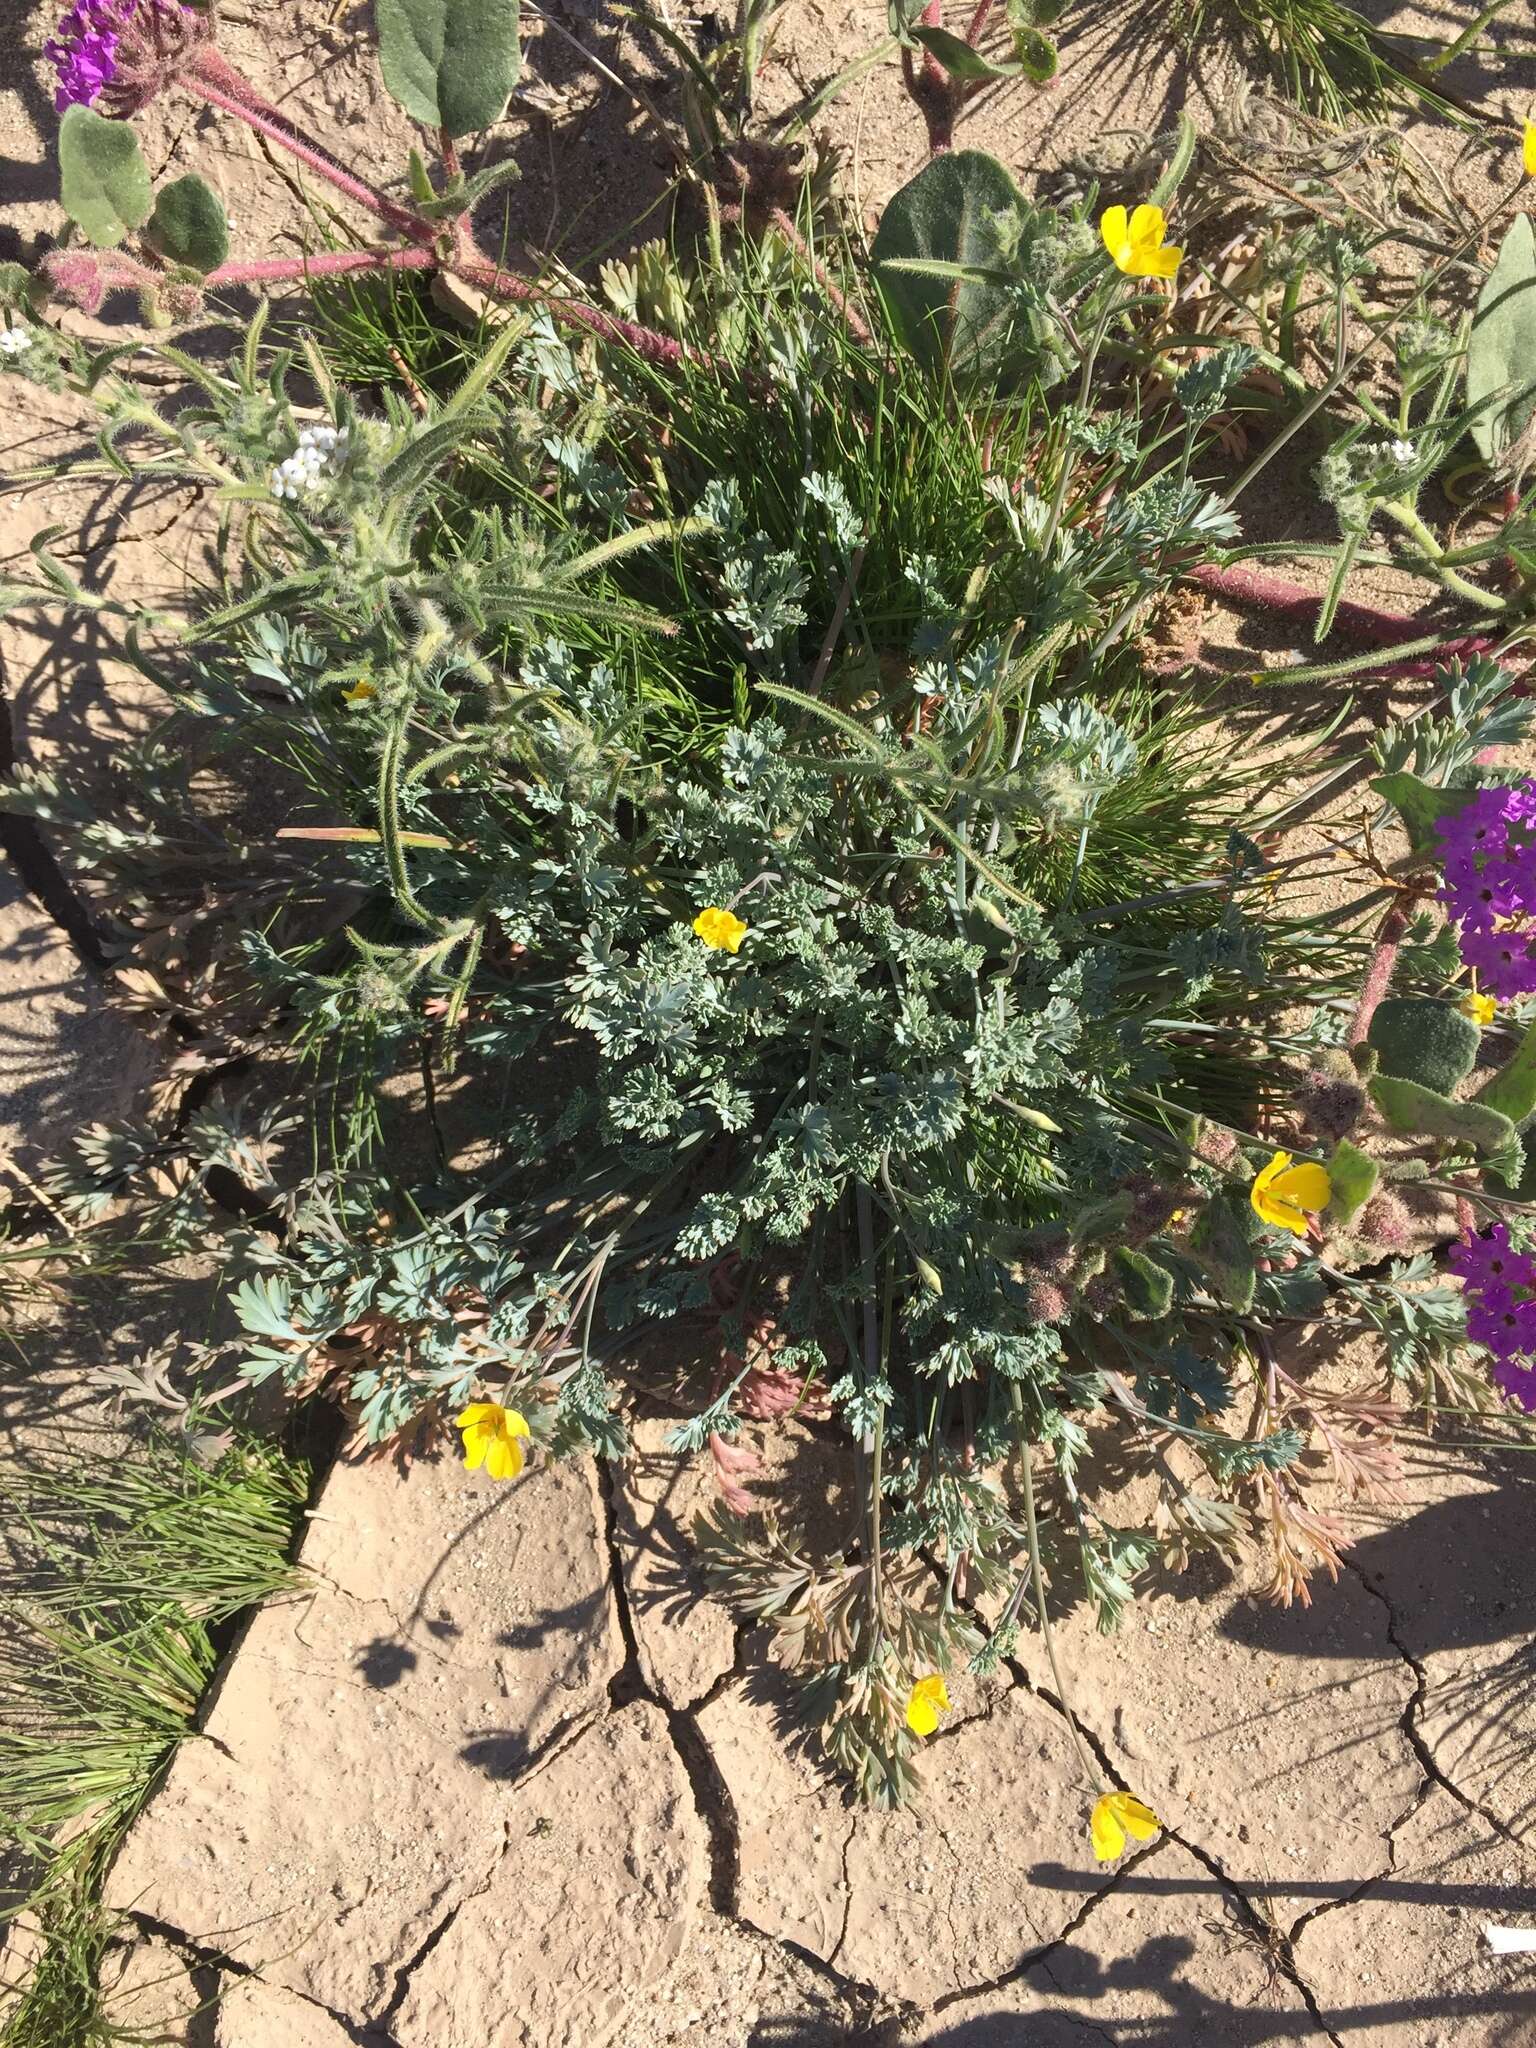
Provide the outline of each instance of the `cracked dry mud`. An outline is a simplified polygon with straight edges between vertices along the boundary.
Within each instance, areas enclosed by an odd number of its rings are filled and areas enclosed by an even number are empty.
[[[1390,1518],[1362,1526],[1344,1578],[1302,1615],[1261,1608],[1250,1584],[1198,1569],[1158,1589],[1117,1640],[1065,1616],[1062,1640],[1086,1731],[1106,1773],[1153,1798],[1169,1832],[1112,1870],[1093,1865],[1084,1830],[1087,1801],[1045,1665],[1031,1644],[992,1682],[962,1682],[910,1814],[858,1813],[798,1746],[764,1634],[743,1628],[703,1588],[688,1525],[710,1498],[708,1474],[665,1449],[667,1419],[645,1414],[631,1461],[609,1472],[543,1471],[502,1492],[445,1461],[338,1465],[319,1499],[303,1552],[310,1588],[255,1615],[113,1875],[113,1897],[138,1935],[113,1958],[119,2022],[180,2048],[639,2048],[702,2040],[726,2048],[913,2043],[923,2048],[1268,2048],[1517,2048],[1536,2039],[1536,1973],[1485,1948],[1482,1921],[1536,1924],[1536,1771],[1527,1723],[1536,1629],[1529,1556],[1533,1481],[1510,1460],[1426,1461]],[[111,1002],[89,913],[54,865],[46,833],[8,835],[0,898],[0,1158],[40,1147],[86,1116],[127,1112],[158,1059]],[[498,142],[525,163],[512,234],[538,241],[564,205],[577,217],[573,254],[657,184],[654,150],[628,105],[543,36],[533,46],[526,101]],[[966,135],[1030,178],[1106,127],[1160,126],[1183,90],[1194,113],[1228,81],[1189,81],[1085,7],[1053,94],[989,89]],[[227,11],[232,51],[284,105],[379,176],[393,175],[408,136],[351,33],[294,0]],[[2,759],[51,756],[83,775],[143,713],[132,681],[100,664],[88,637],[7,628]],[[95,504],[50,494],[0,506],[0,561],[21,555],[39,523],[78,527],[64,551],[85,576],[172,596],[203,532],[196,505],[138,504],[120,529]],[[237,229],[258,244],[291,216],[290,190],[236,124],[168,102],[140,123],[154,168],[199,164],[232,200]],[[7,186],[2,255],[30,257],[57,220],[42,74],[29,66],[0,86]],[[764,84],[765,104],[782,104],[877,33],[881,9],[792,0]],[[887,73],[878,73],[833,116],[871,210],[917,165],[921,143]],[[25,1385],[6,1383],[5,1456],[59,1427],[73,1355],[62,1339]],[[768,1496],[800,1514],[826,1490],[825,1452],[794,1426],[759,1442]],[[8,463],[68,440],[74,423],[43,402],[6,418]],[[0,0],[0,28],[34,54],[48,25],[32,0]],[[127,1314],[100,1338],[131,1356],[136,1326]],[[1248,625],[1208,616],[1216,654]],[[1503,82],[1522,108],[1531,77]]]

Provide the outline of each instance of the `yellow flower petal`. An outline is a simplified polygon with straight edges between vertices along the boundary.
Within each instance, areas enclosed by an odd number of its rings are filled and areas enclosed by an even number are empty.
[[[1494,997],[1473,991],[1463,996],[1458,1004],[1459,1010],[1482,1028],[1493,1022],[1497,1011],[1497,1002]],[[1536,124],[1528,124],[1527,135],[1536,134]]]
[[[509,1433],[491,1438],[485,1457],[485,1469],[489,1477],[499,1481],[515,1479],[522,1471],[524,1464],[524,1454],[520,1441]]]
[[[945,1681],[941,1674],[931,1674],[916,1681],[909,1697],[906,1710],[907,1726],[918,1736],[928,1736],[937,1729],[941,1712],[946,1713],[952,1710]]]
[[[1307,1211],[1317,1212],[1326,1207],[1332,1195],[1332,1185],[1326,1169],[1307,1161],[1293,1167],[1290,1153],[1276,1152],[1269,1163],[1256,1176],[1250,1191],[1251,1205],[1263,1220],[1278,1228],[1284,1228],[1299,1236],[1308,1235]]]
[[[516,1478],[523,1468],[525,1457],[520,1440],[530,1438],[529,1424],[520,1413],[493,1401],[468,1404],[456,1418],[456,1426],[462,1431],[465,1469],[474,1471],[484,1467],[489,1477],[499,1480]]]
[[[1182,260],[1183,252],[1182,247],[1167,245],[1154,252],[1150,264],[1148,274],[1169,279],[1174,276]]]
[[[1523,168],[1527,176],[1536,176],[1536,122],[1529,119],[1524,122],[1522,148]]]
[[[728,951],[733,954],[737,953],[748,930],[748,925],[728,909],[718,906],[709,906],[699,912],[692,924],[692,930],[711,949]]]
[[[1125,1850],[1127,1834],[1139,1840],[1151,1839],[1161,1825],[1153,1811],[1134,1795],[1123,1790],[1101,1796],[1093,1808],[1090,1825],[1092,1844],[1096,1858],[1101,1861],[1113,1860]]]
[[[1118,267],[1125,270],[1130,253],[1127,209],[1122,205],[1108,207],[1101,216],[1100,229],[1105,248]]]
[[[1155,248],[1162,243],[1166,232],[1166,218],[1161,207],[1148,203],[1139,204],[1130,217],[1128,227],[1129,238],[1133,245],[1139,248],[1148,246]]]
[[[366,701],[376,695],[376,685],[364,678],[342,692],[343,698],[350,703]]]
[[[1274,1192],[1283,1202],[1305,1211],[1319,1212],[1328,1206],[1332,1193],[1332,1183],[1326,1169],[1314,1162],[1303,1162],[1286,1169],[1274,1182]]]

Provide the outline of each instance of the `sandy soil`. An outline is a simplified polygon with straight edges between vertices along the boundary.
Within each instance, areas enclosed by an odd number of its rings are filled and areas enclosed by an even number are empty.
[[[1094,1868],[1082,1832],[1087,1803],[1046,1669],[1032,1646],[994,1682],[959,1686],[918,1808],[896,1817],[855,1812],[788,1738],[784,1691],[762,1641],[703,1592],[687,1532],[709,1478],[665,1449],[665,1417],[640,1415],[637,1457],[613,1473],[544,1472],[500,1495],[452,1467],[339,1466],[317,1508],[304,1551],[313,1591],[256,1616],[116,1873],[114,1898],[142,1934],[120,1957],[122,2020],[184,2048],[561,2048],[920,2042],[931,2048],[1073,2048],[1087,2039],[1168,2048],[1331,2042],[1354,2048],[1511,2048],[1536,2038],[1536,1975],[1487,1952],[1482,1921],[1536,1923],[1536,1772],[1522,1726],[1536,1641],[1526,1469],[1475,1451],[1423,1460],[1396,1509],[1362,1526],[1344,1574],[1305,1614],[1262,1607],[1251,1576],[1203,1565],[1158,1587],[1117,1639],[1069,1616],[1062,1630],[1084,1724],[1109,1766],[1155,1801],[1168,1832],[1114,1870]],[[11,832],[0,892],[0,1161],[25,1162],[82,1118],[127,1113],[162,1055],[114,1005],[97,919],[53,864],[46,833]],[[515,243],[580,259],[664,193],[667,159],[635,103],[545,28],[511,115],[487,145],[523,166],[510,217]],[[1072,13],[1053,90],[991,89],[963,130],[1033,183],[1190,112],[1207,121],[1231,112],[1237,76],[1218,53],[1190,65],[1116,7],[1089,0]],[[285,0],[225,10],[229,50],[301,122],[380,178],[396,176],[410,134],[378,86],[359,11]],[[78,630],[5,633],[0,767],[33,757],[85,779],[144,714],[140,693]],[[38,1323],[5,1387],[3,1461],[101,1418],[77,1390],[85,1357],[130,1355],[196,1300],[192,1274],[185,1295]],[[79,531],[65,549],[86,576],[172,594],[204,542],[196,506],[136,503],[121,523],[100,504],[50,497],[0,501],[0,569],[54,518]],[[27,0],[0,0],[0,35],[27,54],[0,85],[0,256],[33,260],[58,226],[48,96],[35,54],[52,20]],[[152,168],[192,163],[218,183],[252,252],[281,248],[294,194],[241,126],[170,99],[140,121]],[[923,142],[889,64],[859,80],[828,116],[866,220],[922,159]],[[790,0],[762,80],[765,106],[783,107],[885,32],[871,0]],[[1525,9],[1499,23],[1497,60],[1457,67],[1458,90],[1519,115],[1536,88]],[[762,1440],[770,1496],[801,1501],[825,1485],[817,1440],[792,1428]],[[1278,638],[1261,624],[1209,610],[1195,627],[1212,669],[1252,670]],[[0,424],[5,468],[69,437],[72,422],[47,402],[22,402]],[[667,102],[664,76],[640,35],[603,51]],[[1485,169],[1442,132],[1426,144],[1473,195]],[[1377,5],[1373,15],[1410,34],[1457,18]],[[591,42],[601,10],[579,3],[555,18]],[[1315,705],[1262,717],[1304,724]],[[1277,498],[1279,532],[1302,501]]]

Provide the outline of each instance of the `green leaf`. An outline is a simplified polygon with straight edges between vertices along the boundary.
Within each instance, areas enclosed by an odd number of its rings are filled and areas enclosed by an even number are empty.
[[[1475,1066],[1482,1036],[1475,1023],[1450,1002],[1434,998],[1388,997],[1380,1003],[1370,1023],[1366,1041],[1378,1052],[1380,1073],[1410,1080],[1442,1095],[1450,1096]]]
[[[1513,221],[1502,242],[1497,261],[1480,294],[1469,337],[1466,376],[1467,402],[1485,406],[1471,425],[1472,438],[1485,461],[1490,461],[1524,428],[1536,406],[1536,238],[1529,215],[1521,213]]]
[[[1517,1125],[1523,1125],[1536,1111],[1536,1024],[1532,1024],[1511,1059],[1477,1093],[1475,1101],[1506,1116]]]
[[[206,273],[220,267],[229,257],[228,226],[224,206],[217,193],[197,174],[189,173],[162,190],[157,196],[146,233],[166,260]]]
[[[1257,1275],[1249,1224],[1256,1222],[1247,1206],[1240,1207],[1235,1199],[1218,1194],[1205,1204],[1190,1234],[1190,1249],[1210,1280],[1214,1293],[1226,1304],[1241,1313],[1252,1307]]]
[[[1328,1207],[1328,1215],[1345,1228],[1352,1224],[1376,1190],[1380,1171],[1378,1163],[1346,1139],[1340,1139],[1327,1166],[1332,1192]]]
[[[1053,24],[1064,10],[1065,0],[1007,0],[1007,20],[1019,68],[1035,84],[1044,84],[1055,76],[1059,62],[1056,46],[1041,30]]]
[[[1518,1179],[1524,1159],[1521,1146],[1511,1118],[1480,1102],[1457,1102],[1410,1080],[1379,1074],[1368,1083],[1370,1096],[1394,1130],[1409,1134],[1439,1138],[1471,1147],[1483,1154],[1489,1166],[1513,1186]]]
[[[978,151],[945,152],[927,165],[888,202],[870,255],[898,340],[920,362],[935,372],[967,370],[982,375],[998,367],[1015,321],[1012,294],[994,275],[1016,240],[1028,203],[1007,170],[995,158]],[[961,276],[953,281],[889,267],[902,260],[956,264],[968,271],[993,271],[994,277]]]
[[[59,149],[62,203],[67,214],[98,247],[115,248],[131,230],[139,228],[150,215],[152,200],[150,175],[133,128],[124,122],[109,119],[77,104],[67,109],[59,128]]]
[[[1167,1315],[1172,1303],[1173,1277],[1167,1268],[1140,1251],[1119,1245],[1112,1251],[1110,1261],[1113,1273],[1120,1283],[1125,1305],[1133,1320],[1157,1320]]]
[[[926,49],[950,76],[967,80],[982,80],[1019,75],[1025,69],[1021,60],[998,65],[985,57],[960,37],[938,26],[914,25],[910,30],[911,38]]]
[[[1435,828],[1437,821],[1455,815],[1478,793],[1476,787],[1448,788],[1431,785],[1404,770],[1372,779],[1370,787],[1396,809],[1408,834],[1413,853],[1437,853],[1440,847],[1440,840]]]
[[[423,124],[460,137],[499,120],[521,72],[518,0],[375,0],[382,72],[388,89],[404,110]]]

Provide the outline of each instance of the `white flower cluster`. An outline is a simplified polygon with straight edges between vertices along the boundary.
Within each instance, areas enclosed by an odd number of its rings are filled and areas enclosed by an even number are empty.
[[[34,336],[30,328],[22,326],[0,329],[0,356],[14,359],[25,353],[33,346]]]
[[[1413,441],[1399,438],[1390,443],[1389,452],[1394,462],[1401,467],[1411,466],[1417,459],[1417,450]]]
[[[295,452],[272,470],[270,482],[274,495],[293,499],[317,489],[346,456],[347,436],[329,424],[302,429]]]

